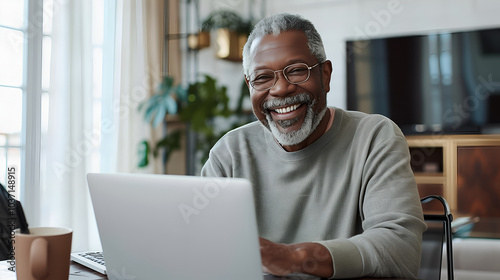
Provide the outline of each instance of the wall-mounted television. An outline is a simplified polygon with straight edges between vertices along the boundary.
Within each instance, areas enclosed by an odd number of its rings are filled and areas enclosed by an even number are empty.
[[[393,120],[405,134],[461,134],[500,133],[500,27],[459,32],[440,32],[432,34],[388,37],[365,40],[347,40],[346,45],[347,109],[385,115]]]

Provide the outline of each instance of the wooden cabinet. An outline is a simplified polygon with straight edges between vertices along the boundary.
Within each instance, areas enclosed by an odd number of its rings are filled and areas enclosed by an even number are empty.
[[[460,212],[466,212],[481,217],[491,217],[500,218],[500,145],[498,146],[461,146],[457,147],[457,210]]]
[[[411,163],[419,189],[421,197],[432,194],[442,195],[447,200],[452,211],[461,215],[467,215],[485,217],[500,218],[500,135],[421,135],[406,137],[410,149]]]

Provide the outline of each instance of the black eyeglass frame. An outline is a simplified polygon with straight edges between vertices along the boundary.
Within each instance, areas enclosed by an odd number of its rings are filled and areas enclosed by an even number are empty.
[[[294,85],[301,84],[307,82],[309,78],[311,73],[311,69],[312,69],[321,64],[323,62],[319,62],[310,67],[308,64],[304,63],[294,63],[287,66],[280,70],[263,69],[257,70],[260,71],[269,71],[273,72],[274,76],[274,80],[273,85],[269,87],[264,89],[259,89],[255,88],[254,83],[254,81],[250,80],[250,78],[256,71],[253,72],[249,77],[245,77],[253,89],[254,89],[258,91],[264,91],[272,89],[276,84],[278,77],[277,72],[283,72],[283,76],[286,80],[288,82],[291,84],[296,84]],[[292,82],[290,81],[285,73],[285,70],[290,67],[294,66],[296,65],[304,65],[308,71],[308,74],[305,80],[300,82]]]

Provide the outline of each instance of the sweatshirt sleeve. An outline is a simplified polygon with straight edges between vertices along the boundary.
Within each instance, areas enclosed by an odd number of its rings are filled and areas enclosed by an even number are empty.
[[[422,234],[426,227],[423,218],[422,209],[413,173],[409,164],[410,158],[407,143],[403,136],[396,135],[377,144],[373,145],[365,160],[359,204],[363,232],[350,238],[321,241],[317,242],[328,248],[332,256],[334,273],[333,278],[348,278],[364,276],[379,277],[385,277],[389,276],[412,279],[417,278],[418,270],[420,265]]]
[[[201,172],[201,176],[204,177],[226,177],[224,176],[223,176],[221,170],[213,158],[214,157],[210,157],[205,163],[202,168]]]
[[[206,161],[201,170],[201,177],[233,177],[232,174],[231,165],[223,166],[219,159],[220,157],[228,159],[226,161],[230,162],[231,156],[228,149],[223,149],[220,147],[224,145],[219,141],[210,152],[208,160]],[[214,152],[215,149],[219,153]],[[214,148],[219,146],[219,149]]]

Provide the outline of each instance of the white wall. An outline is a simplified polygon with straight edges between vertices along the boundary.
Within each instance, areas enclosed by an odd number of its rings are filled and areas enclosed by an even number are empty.
[[[259,16],[263,4],[265,13],[287,12],[300,14],[313,22],[322,36],[328,58],[333,62],[334,70],[328,101],[328,105],[345,108],[346,104],[345,60],[346,56],[344,49],[345,40],[372,37],[393,36],[407,34],[426,34],[430,32],[449,31],[458,31],[486,27],[500,27],[500,1],[496,0],[271,0],[265,1],[237,0],[202,0],[200,4],[200,14],[202,19],[216,8],[227,8],[236,10],[245,18],[250,10],[255,16]],[[234,102],[239,93],[239,87],[243,79],[241,63],[230,62],[214,58],[215,43],[209,48],[199,52],[199,73],[209,73],[218,78],[220,84],[227,86]]]

